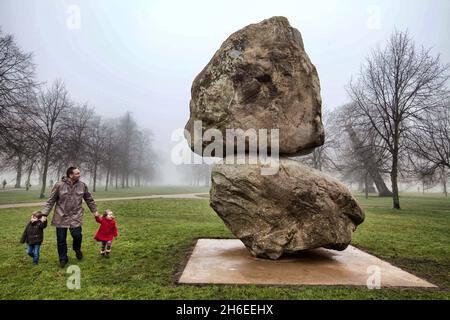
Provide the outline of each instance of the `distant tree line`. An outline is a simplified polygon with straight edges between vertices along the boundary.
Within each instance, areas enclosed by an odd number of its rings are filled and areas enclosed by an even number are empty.
[[[182,180],[183,183],[193,186],[211,186],[211,171],[213,164],[202,163],[200,164],[182,164],[177,167],[177,172]]]
[[[16,44],[12,36],[4,34],[0,31],[0,170],[16,172],[15,187],[20,189],[24,183],[27,191],[30,185],[30,179],[33,173],[38,172],[41,187],[40,198],[44,198],[48,180],[52,177],[58,179],[63,175],[68,166],[78,166],[90,174],[92,188],[95,193],[99,180],[104,180],[104,189],[113,188],[124,188],[149,184],[154,179],[156,156],[152,149],[152,133],[138,127],[130,112],[125,113],[122,117],[111,119],[103,118],[95,113],[94,108],[87,104],[73,101],[62,80],[55,80],[50,86],[36,81],[35,66],[30,53],[24,53]],[[3,187],[6,181],[2,181]]]

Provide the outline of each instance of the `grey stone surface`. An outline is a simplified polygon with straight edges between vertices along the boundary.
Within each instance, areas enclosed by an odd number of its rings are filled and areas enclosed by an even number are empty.
[[[214,165],[212,172],[212,186],[210,192],[210,204],[234,234],[241,240],[254,256],[273,259],[277,259],[284,254],[321,247],[343,251],[351,241],[352,232],[364,219],[364,214],[356,200],[341,182],[286,157],[305,155],[324,143],[325,134],[321,119],[321,100],[318,74],[305,51],[300,32],[291,26],[285,17],[272,17],[261,22],[249,25],[229,36],[202,71],[194,79],[191,90],[190,117],[185,127],[185,135],[191,149],[204,157],[203,150],[213,150],[210,140],[202,141],[204,130],[213,129],[222,134],[222,138],[213,142],[224,153],[212,156],[234,157],[235,149],[232,155],[226,153],[230,143],[234,146],[234,139],[227,138],[227,129],[241,129],[235,136],[247,140],[246,152],[251,153],[248,135],[251,130],[258,135],[258,144],[264,137],[269,149],[273,146],[264,134],[270,134],[272,128],[279,131],[280,170],[274,175],[264,175],[261,164]],[[259,129],[267,129],[268,133],[261,133]]]
[[[186,137],[191,148],[195,152],[194,145],[197,140],[202,145],[200,150],[204,149],[210,142],[201,142],[199,134],[195,142],[193,125],[195,120],[202,120],[203,130],[214,128],[222,132],[224,139],[221,143],[226,144],[225,132],[226,128],[253,129],[279,129],[279,150],[280,154],[300,155],[310,153],[314,148],[324,143],[324,131],[321,119],[321,102],[319,78],[316,70],[305,51],[300,32],[291,26],[285,17],[273,17],[258,23],[249,25],[229,36],[205,67],[195,79],[192,85],[190,107],[190,118],[185,127],[192,136]]]
[[[199,239],[179,280],[183,284],[217,284],[282,285],[345,285],[360,286],[375,285],[369,278],[373,273],[374,267],[380,270],[380,287],[422,287],[436,288],[436,286],[380,259],[356,248],[351,246],[340,252],[321,248],[304,251],[296,255],[285,256],[275,261],[253,257],[239,239]]]
[[[249,164],[245,165],[220,163],[215,165],[212,170],[212,186],[210,192],[210,205],[222,219],[235,236],[239,238],[255,256],[273,259],[277,259],[284,253],[292,253],[302,250],[323,247],[330,249],[341,250],[345,249],[351,241],[352,233],[364,219],[364,213],[351,193],[343,184],[331,177],[291,159],[285,158],[280,158],[278,174],[265,176],[261,174],[261,164]]]

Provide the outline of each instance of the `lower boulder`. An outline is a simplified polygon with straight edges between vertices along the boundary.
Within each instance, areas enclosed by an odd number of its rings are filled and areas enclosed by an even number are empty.
[[[212,184],[210,192],[210,205],[225,223],[235,236],[241,240],[254,256],[273,259],[277,259],[284,253],[293,253],[303,250],[321,247],[338,250],[344,250],[351,241],[352,232],[364,221],[364,213],[347,187],[337,180],[319,171],[304,165],[297,161],[281,157],[279,161],[278,173],[271,175],[261,175],[262,164],[225,164],[224,160],[214,166],[211,173]]]

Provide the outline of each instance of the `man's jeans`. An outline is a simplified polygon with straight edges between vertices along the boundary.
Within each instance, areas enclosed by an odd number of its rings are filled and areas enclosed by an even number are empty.
[[[67,235],[67,228],[56,228],[57,241],[58,253],[60,262],[68,260],[67,253],[67,241],[66,243]],[[69,228],[70,233],[73,239],[73,251],[80,251],[81,247],[82,239],[82,226],[74,228]]]
[[[27,254],[31,257],[33,258],[33,262],[34,264],[38,264],[40,253],[40,244],[35,244],[33,245],[28,245],[27,250]]]

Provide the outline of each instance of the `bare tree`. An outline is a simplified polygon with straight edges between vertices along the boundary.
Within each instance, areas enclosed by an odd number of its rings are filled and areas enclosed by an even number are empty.
[[[36,84],[34,79],[35,75],[35,66],[32,61],[32,53],[25,53],[18,47],[14,41],[13,36],[3,34],[0,29],[0,120],[0,132],[2,136],[8,133],[9,125],[15,122],[10,122],[11,114],[17,113],[28,98],[29,94],[35,88]]]
[[[108,120],[104,122],[105,149],[105,152],[103,164],[105,168],[106,172],[106,178],[105,191],[109,191],[108,190],[109,185],[113,182],[112,175],[114,170],[117,166],[118,162],[118,154],[117,150],[118,142],[118,137],[117,133],[115,129],[115,120]]]
[[[4,166],[16,171],[16,177],[15,188],[21,188],[21,183],[25,168],[29,168],[29,162],[35,162],[36,155],[38,154],[36,145],[29,140],[27,134],[29,129],[25,123],[21,121],[17,121],[9,126],[9,133],[1,138],[2,145],[1,149],[4,155],[3,160]]]
[[[30,100],[36,86],[35,77],[35,67],[32,61],[32,57],[31,53],[24,53],[16,44],[12,36],[3,34],[0,29],[0,151],[4,156],[5,164],[11,167],[12,162],[16,173],[16,180],[15,187],[20,189],[23,167],[28,158],[27,152],[29,145],[23,133],[26,129],[23,124],[19,121],[18,116],[24,107]]]
[[[35,107],[29,107],[27,111],[22,113],[22,120],[26,122],[29,128],[28,138],[39,147],[42,158],[42,183],[41,187],[40,198],[45,198],[45,193],[47,176],[49,168],[51,156],[55,146],[57,139],[63,132],[66,128],[63,121],[65,113],[70,106],[70,102],[68,97],[68,93],[62,81],[56,80],[47,91],[40,91],[37,98]]]
[[[121,184],[122,188],[129,187],[130,170],[131,162],[131,149],[133,141],[136,137],[136,130],[137,126],[130,112],[128,112],[120,119],[118,128],[119,136],[120,163],[121,179]]]
[[[86,152],[88,156],[88,161],[90,168],[91,174],[93,181],[93,192],[96,192],[96,188],[98,169],[100,165],[105,159],[106,143],[106,128],[102,123],[100,117],[96,117],[92,122],[88,130],[88,135]]]
[[[446,167],[441,167],[441,169],[439,173],[439,177],[441,182],[442,182],[443,190],[443,194],[444,192],[445,197],[448,197],[447,183],[448,177],[448,169],[444,168]]]
[[[62,81],[56,81],[48,88],[39,88],[34,79],[35,69],[31,54],[23,53],[15,43],[12,36],[3,34],[0,29],[0,156],[2,169],[16,171],[16,187],[21,187],[22,178],[26,175],[26,188],[29,188],[31,176],[34,170],[38,171],[41,188],[40,197],[44,198],[48,178],[59,177],[67,165],[87,165],[90,169],[95,191],[97,183],[104,173],[106,177],[106,190],[113,180],[113,175],[117,186],[120,178],[122,187],[129,187],[131,183],[140,186],[152,181],[156,156],[152,150],[151,133],[145,130],[141,131],[129,112],[115,122],[115,126],[105,126],[100,117],[96,117],[94,109],[85,104],[76,106],[69,100],[67,91]]]
[[[25,185],[25,187],[27,191],[30,189],[31,183],[31,176],[33,172],[34,168],[34,167],[38,161],[39,160],[35,157],[31,157],[29,160],[27,168],[27,175]]]
[[[444,193],[447,197],[447,172],[450,168],[450,100],[444,100],[440,108],[427,113],[415,121],[414,127],[410,130],[406,136],[406,141],[409,153],[409,159],[412,167],[415,172],[422,176],[424,172],[428,174],[424,176],[436,176],[440,178],[443,186]]]
[[[433,166],[438,167],[442,166],[450,169],[450,102],[446,102],[446,104],[440,109],[424,114],[421,118],[416,120],[414,126],[408,133],[407,137],[409,149],[420,158],[425,160]]]
[[[67,129],[64,133],[64,138],[66,147],[62,150],[65,153],[63,158],[65,163],[70,163],[76,166],[80,166],[83,161],[83,155],[85,154],[86,150],[85,146],[88,139],[88,135],[89,131],[92,127],[92,121],[96,119],[94,109],[90,107],[86,103],[81,106],[73,106],[70,113],[64,118]],[[98,121],[98,119],[94,121]]]
[[[390,173],[393,196],[393,205],[394,209],[400,209],[398,182],[400,156],[404,148],[403,141],[406,132],[411,126],[411,122],[430,110],[436,107],[438,103],[438,97],[442,97],[447,91],[445,84],[449,77],[448,72],[449,66],[441,64],[439,56],[432,57],[430,51],[423,48],[417,52],[414,42],[406,32],[394,31],[384,50],[378,49],[374,50],[363,67],[356,82],[351,81],[348,90],[351,97],[360,111],[367,120],[367,125],[374,129],[377,134],[382,140],[391,157],[391,169]]]
[[[336,145],[336,136],[331,133],[333,123],[335,120],[335,114],[331,112],[324,112],[322,116],[324,127],[325,133],[326,131],[324,144],[316,148],[315,148],[313,152],[307,155],[293,158],[320,171],[328,169],[328,170],[332,170],[333,166],[332,160],[330,156],[330,149]]]
[[[364,117],[358,116],[358,110],[356,104],[346,104],[340,108],[338,119],[338,124],[342,129],[346,137],[348,137],[351,145],[350,149],[353,154],[353,158],[360,164],[356,165],[352,164],[349,169],[360,167],[365,187],[366,196],[370,189],[369,182],[373,181],[376,185],[379,197],[392,196],[392,192],[387,187],[384,181],[383,176],[386,170],[388,155],[383,140],[379,138],[375,130],[365,124]]]
[[[151,181],[154,177],[154,170],[157,159],[155,154],[152,148],[152,132],[149,130],[138,130],[136,133],[135,138],[132,144],[133,146],[131,150],[132,152],[132,171],[134,175],[134,183],[136,187],[140,187],[145,184]]]

